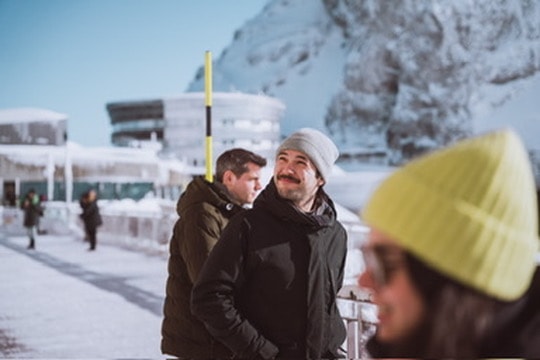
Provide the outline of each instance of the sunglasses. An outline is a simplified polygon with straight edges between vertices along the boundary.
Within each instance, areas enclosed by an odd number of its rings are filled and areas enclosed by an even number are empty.
[[[381,287],[388,285],[395,273],[405,265],[405,253],[402,249],[395,246],[387,245],[362,245],[361,250],[363,255],[366,271],[369,271],[377,286]]]

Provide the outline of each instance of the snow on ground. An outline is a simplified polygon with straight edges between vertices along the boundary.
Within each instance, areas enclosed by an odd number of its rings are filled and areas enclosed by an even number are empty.
[[[165,289],[166,267],[162,258],[100,244],[96,252],[88,252],[86,244],[69,236],[40,236],[37,241],[37,251],[26,251],[27,240],[25,236],[8,237],[0,233],[0,262],[3,266],[0,274],[0,328],[13,345],[11,349],[1,350],[6,344],[0,343],[0,356],[23,358],[163,358],[159,350],[162,303]]]

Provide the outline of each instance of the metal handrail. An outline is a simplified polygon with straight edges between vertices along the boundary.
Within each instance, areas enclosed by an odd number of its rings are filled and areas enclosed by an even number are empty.
[[[348,359],[366,359],[369,357],[366,349],[367,340],[374,334],[376,327],[376,306],[370,301],[369,297],[360,299],[356,298],[352,292],[350,297],[338,297],[337,302],[343,320],[347,330],[347,337],[344,344]]]

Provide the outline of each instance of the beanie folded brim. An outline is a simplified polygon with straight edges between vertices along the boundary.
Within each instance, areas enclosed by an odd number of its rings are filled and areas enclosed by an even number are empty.
[[[496,220],[463,201],[446,198],[442,195],[427,188],[406,173],[401,171],[392,181],[383,184],[363,212],[363,218],[367,223],[399,241],[400,245],[435,269],[455,280],[501,300],[514,300],[524,293],[532,279],[537,247],[533,245],[538,241],[525,232],[506,227]],[[501,261],[500,253],[505,253],[505,261]],[[507,238],[515,238],[513,242],[506,241]],[[509,263],[513,264],[510,270]],[[418,206],[420,200],[422,205]]]

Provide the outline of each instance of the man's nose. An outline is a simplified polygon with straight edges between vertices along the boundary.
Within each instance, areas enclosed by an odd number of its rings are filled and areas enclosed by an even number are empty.
[[[288,163],[284,165],[284,171],[288,174],[294,174],[295,172],[294,167],[292,163]]]

